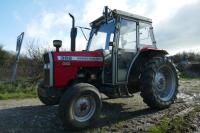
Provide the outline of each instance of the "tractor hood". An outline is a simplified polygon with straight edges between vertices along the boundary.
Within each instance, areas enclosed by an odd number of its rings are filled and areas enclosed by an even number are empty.
[[[72,81],[76,79],[78,71],[83,68],[99,68],[103,67],[103,53],[100,51],[95,51],[91,52],[87,51],[73,51],[71,52],[52,52],[53,62],[53,70],[52,74],[54,78],[53,83],[55,88],[63,88],[63,87],[68,85],[70,81]]]
[[[59,66],[65,66],[82,67],[99,67],[103,66],[103,53],[100,51],[75,51],[73,52],[54,52],[53,55],[54,65]]]

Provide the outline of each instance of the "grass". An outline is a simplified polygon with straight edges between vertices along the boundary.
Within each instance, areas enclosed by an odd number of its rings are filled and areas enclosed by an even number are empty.
[[[26,80],[22,79],[20,80],[19,80],[15,82],[11,83],[11,82],[4,83],[0,83],[0,100],[11,99],[15,99],[28,98],[32,98],[37,96],[36,92],[37,84],[36,82],[32,82],[30,79]]]
[[[180,128],[182,124],[183,126],[184,121],[182,117],[176,117],[175,119],[171,120],[169,119],[171,118],[164,117],[160,124],[157,125],[153,127],[151,127],[149,131],[152,133],[165,133],[171,129],[172,129],[176,132],[180,132]],[[173,126],[172,124],[173,122]]]
[[[170,118],[166,116],[164,116],[160,123],[154,126],[149,129],[149,132],[154,133],[169,133],[167,132],[180,133],[185,132],[190,133],[194,132],[196,129],[192,123],[193,119],[197,117],[198,113],[200,113],[200,108],[199,106],[194,109],[194,110],[183,116],[176,116],[172,118]]]

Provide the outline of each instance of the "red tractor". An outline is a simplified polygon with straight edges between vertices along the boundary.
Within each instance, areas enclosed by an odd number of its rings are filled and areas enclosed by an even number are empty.
[[[86,49],[83,51],[75,51],[75,40],[77,32],[75,25],[74,17],[70,14],[73,21],[71,32],[71,51],[61,52],[59,50],[63,42],[59,40],[54,40],[53,43],[56,48],[56,52],[49,52],[44,55],[44,80],[40,84],[38,88],[38,96],[43,103],[47,105],[52,105],[59,104],[59,111],[60,117],[66,127],[74,129],[81,129],[90,126],[97,118],[100,114],[102,106],[101,93],[105,94],[108,98],[131,97],[135,93],[139,91],[144,102],[150,107],[157,109],[163,109],[168,107],[175,101],[178,90],[178,81],[176,69],[166,56],[168,53],[164,50],[157,49],[153,32],[152,21],[151,19],[133,14],[118,10],[111,10],[107,7],[105,7],[103,15],[91,23],[91,30]]]

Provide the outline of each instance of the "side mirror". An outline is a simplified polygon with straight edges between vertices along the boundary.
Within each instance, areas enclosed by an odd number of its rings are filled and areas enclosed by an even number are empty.
[[[115,44],[114,42],[113,42],[109,42],[109,46],[113,46],[114,48]]]

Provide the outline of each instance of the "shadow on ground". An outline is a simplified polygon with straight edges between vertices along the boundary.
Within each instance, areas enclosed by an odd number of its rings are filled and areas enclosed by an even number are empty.
[[[0,126],[1,132],[5,133],[9,132],[16,133],[41,133],[46,132],[51,133],[66,132],[58,116],[57,112],[58,106],[51,106],[37,105],[35,106],[29,106],[12,108],[8,109],[4,109],[0,110]],[[130,119],[134,119],[136,117],[154,113],[156,112],[146,107],[138,110],[134,110],[130,111],[129,108],[124,108],[125,104],[119,103],[115,103],[103,102],[103,107],[102,114],[100,118],[94,125],[94,126],[90,128],[93,130],[96,128],[107,126],[110,124],[113,124],[122,121]]]
[[[104,102],[103,105],[104,106],[102,112],[102,116],[97,122],[94,127],[96,128],[105,126],[106,125],[118,123],[118,122],[127,120],[131,119],[135,119],[133,118],[143,116],[145,115],[152,114],[157,112],[159,111],[153,110],[151,109],[145,106],[145,107],[138,109],[133,107],[131,108],[125,108],[123,107],[127,104],[121,103],[114,103]]]

